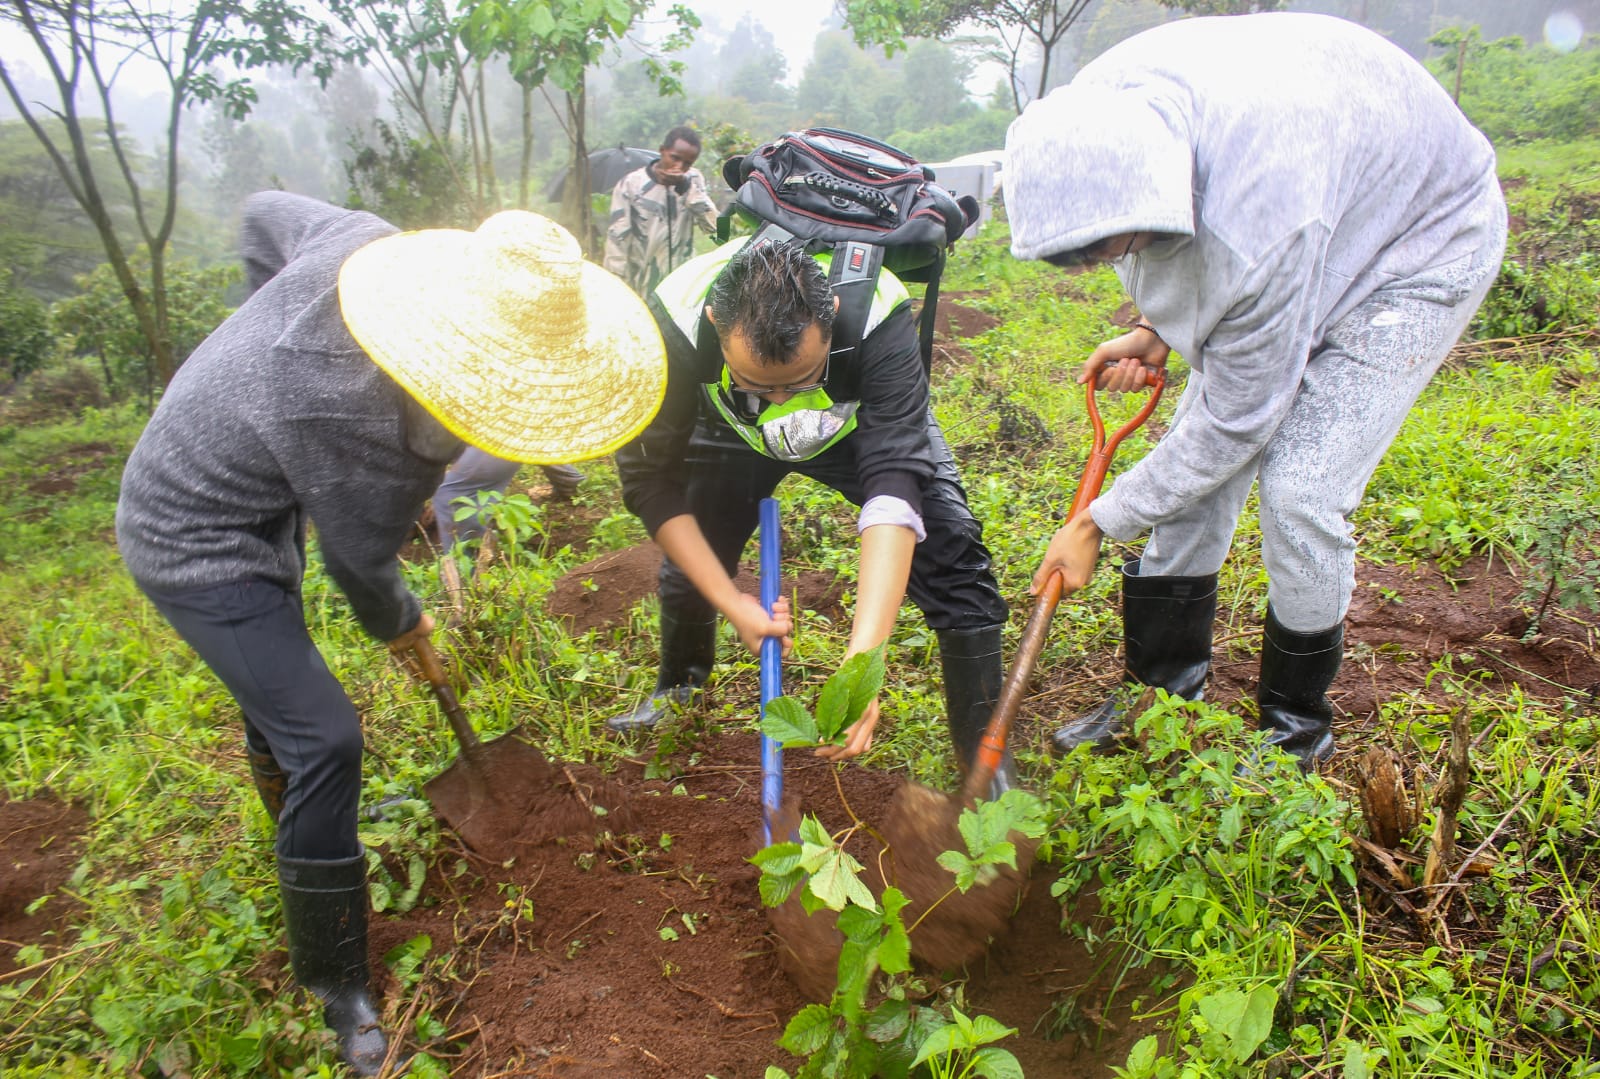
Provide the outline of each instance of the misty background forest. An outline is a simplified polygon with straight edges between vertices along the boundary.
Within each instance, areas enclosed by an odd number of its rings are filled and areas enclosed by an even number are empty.
[[[5,4],[0,122],[0,303],[5,374],[13,381],[69,352],[92,362],[107,397],[152,396],[240,294],[232,256],[237,211],[249,192],[275,187],[373,211],[403,227],[465,226],[512,205],[551,214],[592,243],[607,200],[558,181],[599,147],[655,147],[668,127],[687,121],[707,140],[700,167],[718,188],[718,161],[784,131],[817,124],[850,128],[888,140],[929,163],[1002,147],[1007,124],[1028,100],[1069,79],[1080,64],[1125,37],[1165,20],[1197,13],[1274,9],[1321,11],[1365,22],[1425,61],[1455,90],[1464,108],[1497,144],[1592,135],[1600,121],[1600,54],[1581,33],[1600,23],[1600,4],[1479,0],[1040,0],[1027,4],[838,0],[797,71],[756,9],[721,3],[658,5],[639,0],[575,0],[534,6],[467,0],[454,9],[434,0],[339,0],[323,9],[232,1],[192,13],[17,0]]]

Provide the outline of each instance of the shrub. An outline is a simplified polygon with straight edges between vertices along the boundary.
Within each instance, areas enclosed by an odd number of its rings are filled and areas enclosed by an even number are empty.
[[[1448,89],[1456,86],[1456,65],[1465,57],[1460,74],[1460,106],[1467,117],[1497,145],[1533,139],[1571,140],[1600,132],[1600,49],[1591,45],[1564,53],[1542,44],[1529,46],[1516,36],[1483,43],[1475,26],[1464,32],[1453,26],[1429,39],[1444,55],[1427,63]]]
[[[1526,266],[1516,259],[1508,258],[1475,318],[1472,332],[1474,337],[1494,339],[1593,327],[1596,309],[1600,306],[1600,257],[1585,255],[1576,259]]]
[[[43,365],[51,353],[52,345],[47,309],[43,303],[31,293],[14,285],[12,269],[0,267],[0,365],[12,380],[17,380]]]
[[[57,302],[49,311],[56,335],[71,336],[73,352],[98,360],[106,394],[115,399],[136,391],[153,394],[155,369],[153,356],[110,264],[103,264],[90,273],[76,278],[80,293]],[[231,312],[224,298],[230,286],[243,278],[239,266],[231,264],[201,268],[185,262],[170,263],[166,272],[166,302],[175,364],[180,364]],[[142,268],[149,258],[142,252],[133,259],[136,275],[148,276]]]
[[[88,408],[102,408],[108,404],[108,398],[100,375],[91,364],[79,359],[68,359],[36,370],[18,384],[15,391],[5,403],[3,418],[6,424],[28,425],[74,419]]]

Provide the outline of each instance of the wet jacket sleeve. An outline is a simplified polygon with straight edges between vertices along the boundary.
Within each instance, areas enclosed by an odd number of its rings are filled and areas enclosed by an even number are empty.
[[[882,494],[904,500],[919,516],[922,509],[922,487],[934,474],[933,455],[927,432],[930,388],[921,358],[911,304],[905,303],[896,308],[861,345],[858,428],[850,437],[854,443],[864,502]]]
[[[382,641],[392,640],[414,627],[421,613],[421,603],[403,582],[397,554],[413,531],[422,503],[444,473],[442,464],[435,472],[370,469],[325,476],[301,486],[304,509],[316,528],[318,542],[328,574],[348,600],[358,621],[369,634]],[[345,429],[343,443],[369,443],[373,449],[384,447],[394,460],[394,433],[371,421]]]
[[[669,519],[689,512],[687,494],[688,479],[687,450],[697,417],[700,389],[695,352],[652,294],[648,303],[666,342],[668,381],[662,407],[643,433],[616,453],[624,505],[640,519],[651,536]]]
[[[306,509],[317,528],[320,547],[328,573],[348,599],[356,617],[366,631],[379,640],[390,641],[414,627],[421,613],[421,603],[402,581],[397,553],[411,532],[423,499],[415,485],[396,481],[352,491],[345,483],[331,485]],[[357,514],[351,511],[357,498],[363,504]],[[442,467],[432,482],[443,476]]]
[[[358,391],[339,398],[312,390],[283,389],[294,405],[274,427],[275,457],[305,517],[313,524],[326,571],[349,602],[360,625],[377,640],[391,640],[415,626],[422,606],[402,580],[397,554],[413,532],[422,505],[443,476],[446,460],[459,443],[374,367],[370,375],[348,385]],[[429,433],[435,435],[426,458],[414,448]]]
[[[603,261],[604,268],[627,281],[629,265],[636,262],[637,232],[633,226],[632,197],[628,187],[628,181],[625,177],[613,187],[610,202],[610,216],[607,228]]]
[[[1204,338],[1193,364],[1202,374],[1199,394],[1186,400],[1184,416],[1147,456],[1115,482],[1110,492],[1091,503],[1091,513],[1102,531],[1116,540],[1128,540],[1213,492],[1254,458],[1271,439],[1293,405],[1310,353],[1315,320],[1316,287],[1321,277],[1328,236],[1325,226],[1313,224],[1294,232],[1276,244],[1244,272],[1225,315]]]
[[[690,188],[686,198],[686,204],[695,222],[708,233],[715,235],[717,225],[718,211],[714,201],[710,197],[703,175],[697,170],[692,170],[690,174]]]

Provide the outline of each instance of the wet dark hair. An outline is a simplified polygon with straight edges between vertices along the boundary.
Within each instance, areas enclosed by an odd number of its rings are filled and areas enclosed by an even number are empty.
[[[758,240],[747,245],[734,256],[712,286],[708,299],[719,335],[743,334],[752,354],[764,365],[779,365],[793,360],[805,328],[816,322],[825,342],[830,341],[835,309],[826,273],[799,240]]]
[[[702,146],[701,135],[691,127],[686,125],[679,125],[669,130],[663,138],[661,145],[662,150],[671,148],[676,142],[681,140],[699,150]]]

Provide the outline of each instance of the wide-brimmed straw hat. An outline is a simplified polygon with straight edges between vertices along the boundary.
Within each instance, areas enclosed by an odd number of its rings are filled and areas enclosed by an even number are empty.
[[[340,270],[339,293],[344,322],[365,352],[449,430],[472,445],[509,460],[539,464],[575,461],[607,454],[633,439],[659,410],[667,382],[664,347],[655,323],[640,298],[619,278],[584,259],[575,238],[556,223],[527,211],[505,211],[488,218],[474,231],[443,229],[400,233],[372,242],[351,255]]]

